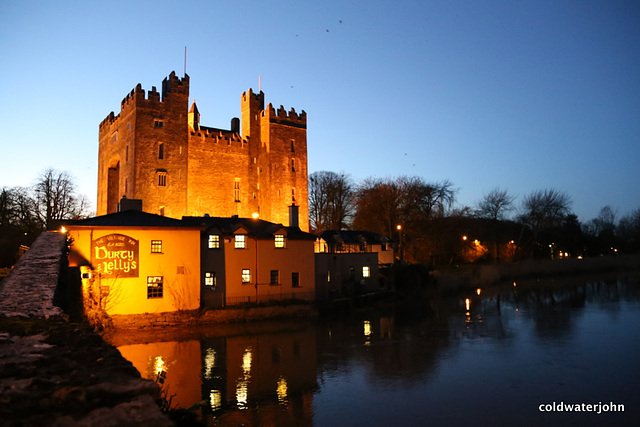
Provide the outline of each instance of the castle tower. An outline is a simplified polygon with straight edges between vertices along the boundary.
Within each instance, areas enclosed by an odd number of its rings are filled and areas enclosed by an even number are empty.
[[[297,113],[292,108],[288,113],[282,106],[276,111],[270,103],[265,109],[263,92],[256,94],[250,89],[241,95],[241,120],[234,117],[228,130],[204,126],[200,124],[200,114],[194,100],[189,109],[189,76],[179,79],[173,71],[162,83],[162,99],[154,86],[146,95],[140,84],[122,101],[120,112],[116,117],[113,112],[100,124],[98,195],[98,215],[115,212],[117,203],[123,195],[131,199],[142,199],[144,211],[179,218],[185,215],[238,216],[249,217],[256,213],[264,220],[289,225],[289,206],[295,205],[299,214],[298,222],[301,229],[308,230],[306,112]]]
[[[97,210],[98,215],[115,212],[121,196],[143,200],[143,209],[148,212],[177,217],[182,216],[186,203],[188,134],[187,115],[189,88],[189,75],[179,79],[173,71],[162,83],[162,99],[154,86],[146,95],[140,84],[123,99],[120,113],[115,117],[113,112],[100,124],[99,137],[98,205]]]

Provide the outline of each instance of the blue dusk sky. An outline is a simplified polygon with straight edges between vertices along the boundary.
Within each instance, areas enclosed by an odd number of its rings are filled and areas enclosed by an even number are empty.
[[[519,204],[531,191],[553,188],[567,193],[573,199],[573,210],[583,223],[595,217],[603,206],[610,205],[621,217],[640,207],[640,1],[583,0],[309,1],[25,1],[0,1],[0,67],[4,77],[0,89],[0,186],[29,186],[41,171],[49,167],[69,171],[95,207],[97,174],[98,124],[112,111],[119,114],[121,101],[139,82],[146,91],[156,86],[173,70],[182,77],[186,45],[191,99],[196,99],[204,126],[228,128],[231,117],[240,117],[240,95],[251,87],[257,92],[260,78],[267,103],[307,111],[309,173],[324,170],[349,173],[356,183],[370,177],[420,176],[428,182],[450,180],[458,190],[457,206],[472,206],[495,186],[509,191]]]

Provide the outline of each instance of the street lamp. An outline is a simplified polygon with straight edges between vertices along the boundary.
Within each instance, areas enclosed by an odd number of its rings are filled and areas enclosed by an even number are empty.
[[[403,254],[402,235],[402,225],[398,224],[396,227],[398,231],[399,237],[399,259],[402,264],[403,261]]]

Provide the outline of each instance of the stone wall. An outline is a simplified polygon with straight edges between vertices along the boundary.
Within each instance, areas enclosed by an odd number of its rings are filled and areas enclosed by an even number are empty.
[[[66,235],[46,231],[40,235],[7,277],[0,284],[0,394],[2,403],[0,407],[0,424],[8,426],[39,425],[87,426],[100,425],[136,426],[140,425],[169,426],[174,425],[159,408],[160,389],[154,382],[142,379],[131,363],[123,358],[116,348],[108,344],[88,324],[70,322],[68,317],[54,302],[62,271],[66,273]]]

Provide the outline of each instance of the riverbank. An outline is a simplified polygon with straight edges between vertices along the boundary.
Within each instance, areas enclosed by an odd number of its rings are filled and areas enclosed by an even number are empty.
[[[640,270],[640,254],[603,257],[594,257],[582,259],[575,258],[559,260],[526,260],[521,262],[484,265],[470,265],[437,270],[431,273],[437,287],[442,291],[455,291],[495,285],[502,283],[523,280],[535,280],[573,275],[577,275],[603,273],[615,271],[633,271]]]

